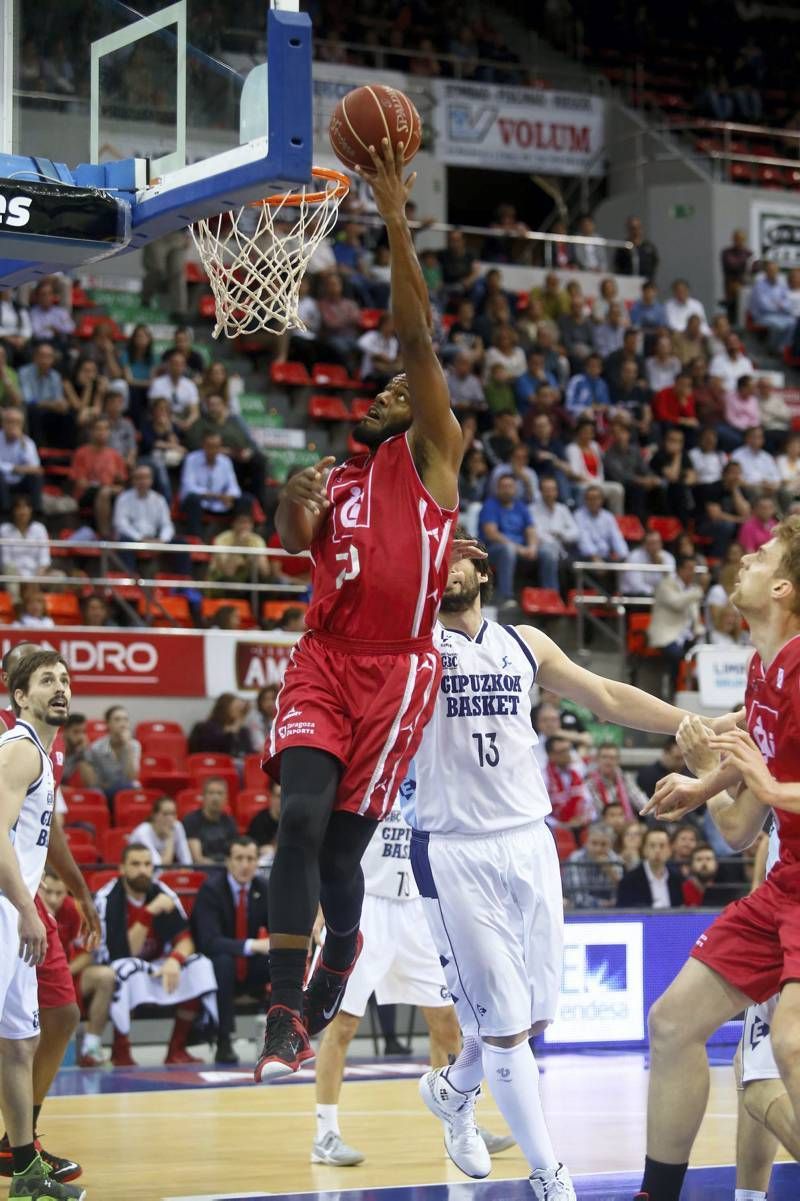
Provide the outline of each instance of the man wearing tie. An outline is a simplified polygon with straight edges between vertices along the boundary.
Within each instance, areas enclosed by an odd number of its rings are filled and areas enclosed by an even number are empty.
[[[257,874],[258,854],[256,843],[248,836],[242,835],[232,839],[225,861],[225,872],[211,873],[199,890],[192,914],[192,927],[197,946],[212,962],[218,986],[219,1034],[215,1060],[219,1064],[238,1064],[232,1043],[235,1027],[234,1004],[236,996],[245,994],[262,998],[269,984],[267,880]]]

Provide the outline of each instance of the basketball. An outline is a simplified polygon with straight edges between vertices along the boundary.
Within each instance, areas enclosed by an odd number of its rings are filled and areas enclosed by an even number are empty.
[[[360,167],[372,172],[372,160],[368,151],[369,146],[379,148],[382,139],[388,137],[393,147],[402,141],[404,145],[404,162],[408,163],[418,151],[422,132],[419,114],[410,99],[397,89],[379,83],[360,87],[349,92],[339,101],[332,115],[329,127],[330,142],[336,155],[345,166],[351,169]]]

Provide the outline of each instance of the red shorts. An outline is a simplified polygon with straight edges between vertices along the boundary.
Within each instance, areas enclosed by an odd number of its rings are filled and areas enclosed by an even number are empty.
[[[59,936],[57,922],[37,895],[35,899],[37,911],[47,930],[47,950],[44,962],[37,967],[37,978],[39,1005],[41,1009],[56,1008],[76,1003],[76,989],[74,980],[71,974],[65,952]]]
[[[292,651],[265,755],[264,768],[278,780],[280,753],[289,747],[306,746],[328,751],[344,765],[334,808],[380,820],[388,814],[434,708],[441,674],[441,660],[428,641],[421,640],[410,652],[407,647],[375,653],[375,649],[314,633],[305,635]]]
[[[779,991],[784,983],[800,980],[800,862],[780,861],[754,893],[729,905],[698,941],[691,954],[757,1003],[764,1002]]]

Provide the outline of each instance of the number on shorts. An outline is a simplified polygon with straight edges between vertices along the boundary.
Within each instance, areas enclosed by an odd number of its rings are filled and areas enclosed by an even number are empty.
[[[485,734],[479,733],[473,733],[472,738],[476,741],[479,764],[482,767],[486,766],[491,767],[497,766],[500,757],[499,750],[496,745],[496,733],[490,732]]]
[[[400,871],[397,873],[398,877],[398,890],[397,894],[398,898],[410,896],[410,890],[409,873],[406,871]]]
[[[336,555],[336,561],[343,561],[347,564],[338,575],[336,581],[336,589],[341,589],[345,581],[357,578],[360,573],[360,564],[358,550],[356,546],[351,544],[347,552]]]

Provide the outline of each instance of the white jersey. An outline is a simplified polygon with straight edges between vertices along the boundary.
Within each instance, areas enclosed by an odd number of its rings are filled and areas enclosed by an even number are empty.
[[[365,891],[367,895],[397,900],[407,900],[417,898],[419,894],[410,866],[410,848],[411,828],[404,819],[397,801],[384,821],[379,824],[366,850],[361,862],[365,880]]]
[[[442,659],[443,673],[435,709],[414,760],[414,779],[405,781],[400,793],[404,816],[415,829],[435,834],[478,835],[513,829],[545,817],[552,809],[534,750],[539,740],[532,726],[530,694],[538,669],[533,653],[514,628],[484,620],[475,638],[437,624],[432,639]]]
[[[47,857],[51,823],[53,819],[55,800],[54,778],[50,758],[33,728],[28,723],[18,720],[15,726],[0,737],[0,746],[23,740],[32,741],[41,756],[40,773],[28,788],[18,819],[9,834],[19,865],[24,882],[31,895],[35,895],[40,885]]]

